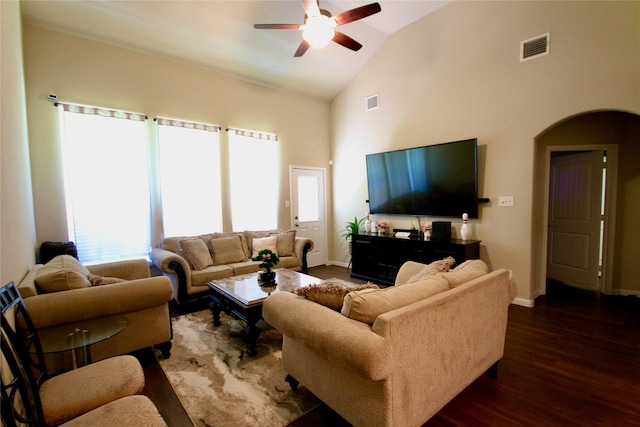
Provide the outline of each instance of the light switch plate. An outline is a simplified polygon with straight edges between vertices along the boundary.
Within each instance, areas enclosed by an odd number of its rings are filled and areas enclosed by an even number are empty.
[[[499,196],[498,201],[498,205],[502,207],[510,207],[514,206],[514,196]]]

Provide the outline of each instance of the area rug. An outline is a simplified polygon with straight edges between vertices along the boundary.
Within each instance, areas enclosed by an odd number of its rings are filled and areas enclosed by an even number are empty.
[[[173,333],[171,357],[165,360],[157,353],[158,361],[182,404],[195,426],[201,427],[248,426],[285,426],[320,404],[319,400],[302,385],[294,392],[284,380],[286,375],[281,365],[282,334],[274,329],[264,329],[257,343],[257,355],[249,358],[241,332],[245,323],[221,313],[221,326],[214,327],[209,309],[172,318]]]

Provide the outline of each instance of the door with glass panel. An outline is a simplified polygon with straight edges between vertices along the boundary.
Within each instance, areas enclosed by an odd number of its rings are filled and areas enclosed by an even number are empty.
[[[298,236],[310,238],[314,243],[314,249],[307,254],[308,267],[312,267],[326,264],[327,259],[325,203],[325,169],[311,168],[290,166],[291,202],[291,218],[292,228],[296,228]]]

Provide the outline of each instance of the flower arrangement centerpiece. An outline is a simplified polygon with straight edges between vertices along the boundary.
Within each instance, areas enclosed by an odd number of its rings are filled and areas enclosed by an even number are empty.
[[[424,240],[430,240],[431,236],[431,232],[432,226],[431,224],[426,224],[422,226],[422,230],[424,234]]]
[[[387,231],[389,228],[389,224],[386,222],[383,221],[378,223],[377,224],[378,233],[383,235],[387,233]]]
[[[266,271],[260,273],[260,277],[262,282],[266,284],[270,284],[274,282],[275,278],[275,273],[270,270],[279,263],[279,259],[277,255],[269,249],[264,249],[259,251],[256,257],[252,258],[252,261],[260,261],[259,268],[264,268]]]

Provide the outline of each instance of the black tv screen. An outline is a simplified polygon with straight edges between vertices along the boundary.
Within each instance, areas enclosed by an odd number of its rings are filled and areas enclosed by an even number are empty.
[[[369,201],[370,214],[395,214],[417,216],[461,217],[465,211],[471,219],[478,217],[477,171],[477,138],[462,141],[366,155]]]

